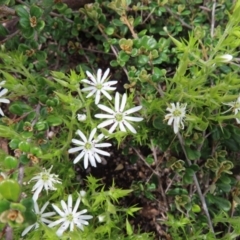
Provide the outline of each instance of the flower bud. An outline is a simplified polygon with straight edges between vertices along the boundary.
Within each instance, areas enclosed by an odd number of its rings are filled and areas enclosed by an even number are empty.
[[[231,62],[233,58],[233,56],[229,54],[225,54],[219,57],[218,58],[219,61],[225,63]]]
[[[86,120],[86,115],[84,114],[77,114],[77,118],[79,122],[80,121],[81,122]]]

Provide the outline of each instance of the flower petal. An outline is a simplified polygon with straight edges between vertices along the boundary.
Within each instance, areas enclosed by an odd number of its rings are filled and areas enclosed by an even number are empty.
[[[94,157],[92,153],[89,153],[89,159],[91,166],[96,167],[96,162]]]
[[[97,84],[96,78],[88,71],[86,71],[87,76],[96,84]]]
[[[91,142],[97,130],[97,128],[95,128],[91,131],[88,141]]]
[[[101,83],[103,83],[107,78],[109,74],[110,70],[109,67],[104,73],[103,77],[102,75]]]
[[[126,121],[124,121],[125,126],[133,133],[136,134],[137,133],[133,126],[129,123]]]
[[[102,89],[101,93],[102,92],[110,101],[112,98],[108,92],[103,89]]]
[[[58,208],[55,204],[52,204],[52,206],[57,213],[62,217],[66,216],[65,215],[63,211]],[[54,226],[55,226],[55,225],[54,224]]]
[[[22,236],[26,235],[35,225],[36,227],[36,223],[34,224],[33,224],[24,229],[24,230],[21,235]]]
[[[105,111],[111,114],[115,114],[115,111],[104,105],[100,104],[97,105],[97,106],[104,111]]]
[[[101,91],[97,90],[95,98],[95,104],[97,105],[99,103],[101,95]]]
[[[126,92],[125,94],[124,92],[121,103],[120,112],[123,112],[124,109],[126,104],[127,98]]]
[[[96,127],[98,128],[103,128],[111,124],[116,123],[117,122],[113,119],[109,119],[111,120],[107,120],[101,123]]]
[[[0,97],[1,97],[7,93],[8,91],[8,89],[4,89],[6,88],[2,89],[0,93]]]
[[[6,103],[6,104],[10,103],[10,100],[6,99],[0,99],[1,104],[2,103]]]
[[[87,169],[88,167],[88,159],[89,157],[87,152],[84,157],[84,168]]]
[[[83,151],[74,159],[73,163],[75,164],[79,162],[84,155],[85,153],[85,151]]]
[[[68,153],[73,153],[83,150],[84,146],[82,146],[78,147],[72,148],[68,150]]]
[[[87,141],[87,139],[85,135],[79,130],[77,130],[78,135],[82,138],[83,142],[86,143]]]
[[[98,118],[107,118],[112,119],[115,117],[113,115],[103,114],[95,114],[95,117]]]
[[[120,95],[117,91],[116,93],[115,96],[115,111],[118,112],[119,112],[120,99]]]
[[[134,107],[124,112],[125,115],[128,115],[135,112],[139,111],[142,107],[143,106],[137,106],[135,107]]]
[[[63,232],[67,230],[69,226],[69,222],[64,222],[66,223],[63,223],[57,231],[57,233],[56,231],[57,236],[61,237],[63,233]]]
[[[94,151],[102,155],[106,156],[110,156],[110,154],[108,152],[95,148]]]
[[[141,117],[135,117],[125,116],[124,119],[125,120],[131,121],[138,122],[142,121],[144,119]]]
[[[98,69],[97,74],[97,83],[100,83],[101,81],[102,74],[102,70],[100,69]]]
[[[117,122],[115,122],[109,130],[109,133],[113,133],[114,131],[117,127],[119,123]]]

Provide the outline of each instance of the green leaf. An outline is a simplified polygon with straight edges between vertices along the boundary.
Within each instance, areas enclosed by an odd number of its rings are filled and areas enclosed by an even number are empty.
[[[24,29],[23,31],[27,31],[28,28],[30,28],[30,23],[29,19],[24,18],[20,18],[19,22],[20,24]]]
[[[153,37],[147,36],[146,35],[144,36],[138,40],[134,42],[136,42],[136,45],[138,48],[143,47],[148,50],[152,50],[153,49],[157,46],[157,42]]]
[[[128,236],[131,236],[133,234],[133,230],[127,218],[126,219],[126,229]]]
[[[22,30],[22,32],[25,38],[30,39],[34,37],[35,30],[34,32],[34,30],[31,26],[30,28],[30,24],[28,28],[27,26],[27,28]]]
[[[190,175],[186,173],[185,175],[184,173],[183,180],[184,185],[185,184],[189,184],[193,183],[193,176]]]
[[[218,209],[225,211],[229,211],[231,208],[231,204],[229,200],[228,202],[228,200],[218,196],[216,196],[212,194],[207,194],[206,198],[207,200],[210,204],[214,204],[220,208]]]
[[[19,157],[19,161],[23,164],[27,164],[31,161],[30,160],[27,156],[26,154],[23,154]]]
[[[190,160],[196,160],[200,158],[201,154],[199,151],[191,149],[189,146],[185,146],[186,151],[187,155]]]
[[[3,197],[4,198],[10,201],[17,201],[19,197],[21,190],[20,186],[17,181],[10,179],[6,179],[0,182],[0,193]]]
[[[104,29],[106,30],[105,31],[107,35],[112,35],[114,33],[115,29],[112,27],[108,27]]]
[[[133,23],[134,27],[135,27],[142,23],[142,17],[140,16],[136,17],[134,20],[134,25]]]
[[[221,175],[220,182],[224,184],[230,185],[231,182],[231,178],[229,176],[225,175]]]
[[[153,124],[154,128],[159,129],[157,130],[161,130],[166,129],[167,125],[163,122],[163,118],[161,117],[157,117],[153,120]]]
[[[125,62],[127,62],[129,59],[129,55],[123,51],[120,51],[118,57],[118,61]]]
[[[228,200],[221,197],[215,196],[214,197],[214,202],[221,210],[228,211],[231,209],[231,204],[229,200],[228,202]]]
[[[42,0],[42,4],[40,5],[45,9],[50,8],[54,5],[54,1],[56,0]]]
[[[60,13],[64,13],[64,11],[68,8],[67,4],[63,3],[57,3],[54,5],[59,12]]]
[[[177,188],[171,189],[167,192],[167,195],[173,195],[171,196],[178,195],[188,194],[188,191],[185,189],[176,187]]]
[[[143,208],[135,207],[134,206],[129,208],[128,208],[126,212],[126,214],[127,214],[133,217],[135,215],[133,213],[138,211],[142,209]]]
[[[0,125],[0,137],[3,137],[12,139],[18,136],[19,136],[18,133],[13,130],[9,127],[8,126]]]
[[[42,155],[42,150],[38,147],[32,147],[30,150],[30,154],[31,152],[34,156],[39,157]]]
[[[21,151],[27,153],[29,152],[30,148],[30,144],[29,143],[25,141],[21,141],[18,146]]]
[[[12,113],[20,116],[24,114],[25,113],[29,112],[33,109],[30,106],[23,102],[17,101],[16,101],[9,107],[9,111]]]
[[[139,38],[140,37],[141,37],[145,35],[146,35],[146,34],[148,30],[146,29],[143,30],[138,33]]]
[[[42,9],[41,9],[37,6],[36,5],[32,5],[30,9],[30,13],[31,17],[35,16],[36,18],[40,18],[41,17],[43,12]]]
[[[27,209],[28,210],[22,213],[22,214],[24,218],[24,222],[27,223],[32,224],[36,223],[37,219],[37,216],[34,212],[34,211]]]
[[[118,27],[123,26],[123,22],[118,19],[113,19],[111,22],[113,25],[118,26]]]
[[[42,20],[40,21],[38,21],[37,26],[34,28],[38,31],[42,31],[43,30],[45,26],[45,22]]]
[[[9,147],[14,150],[14,149],[18,148],[18,146],[20,142],[20,140],[18,139],[12,139],[9,144]]]
[[[51,115],[49,116],[48,116],[46,120],[50,126],[57,126],[61,125],[63,121],[62,120],[59,116]]]
[[[228,193],[231,191],[231,185],[229,184],[222,183],[218,183],[216,184],[218,188],[222,190],[223,192]]]
[[[8,33],[8,32],[5,27],[2,27],[4,26],[0,24],[0,36],[5,37]]]
[[[107,211],[112,214],[116,214],[116,210],[115,206],[108,201],[107,204]]]
[[[32,209],[33,209],[34,205],[33,199],[31,198],[25,198],[21,200],[20,203],[25,206],[26,209],[28,209],[28,211]]]
[[[0,213],[1,213],[9,209],[10,207],[10,202],[4,199],[1,199],[0,202]]]
[[[138,63],[141,65],[146,65],[147,64],[149,60],[148,56],[144,55],[140,55],[138,58]]]
[[[17,5],[15,9],[17,14],[21,19],[28,19],[29,21],[29,13],[23,5],[18,5],[18,7]]]
[[[26,208],[23,204],[19,203],[11,203],[10,206],[11,209],[20,211],[21,212],[25,212],[26,210]]]
[[[11,156],[7,156],[4,160],[4,164],[7,169],[15,169],[18,165],[18,161],[15,157]]]
[[[48,128],[49,127],[47,122],[45,121],[40,121],[36,123],[34,127],[36,129],[39,131],[47,130]]]
[[[152,78],[153,76],[153,81],[155,81],[159,80],[159,79],[163,74],[162,75],[162,70],[156,67],[154,67],[153,70],[153,74]]]
[[[201,207],[199,205],[195,204],[192,206],[192,211],[196,213],[201,212]]]

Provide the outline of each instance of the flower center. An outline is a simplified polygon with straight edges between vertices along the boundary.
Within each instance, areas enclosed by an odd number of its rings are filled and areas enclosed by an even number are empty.
[[[92,143],[88,142],[85,144],[85,149],[87,150],[91,150],[92,148]]]
[[[240,107],[240,103],[238,102],[236,102],[233,108],[235,109],[239,109]]]
[[[102,84],[101,83],[97,83],[99,84],[96,84],[96,88],[99,90],[103,89],[102,88]]]
[[[123,114],[122,113],[118,113],[115,115],[115,119],[119,122],[121,122],[123,119]]]
[[[42,179],[45,183],[46,182],[49,180],[49,174],[47,173],[43,173],[42,175]]]
[[[70,214],[66,216],[66,219],[71,222],[73,221],[73,216],[74,215]]]
[[[182,113],[181,112],[179,109],[177,109],[173,111],[173,113],[174,117],[178,117],[181,116]]]

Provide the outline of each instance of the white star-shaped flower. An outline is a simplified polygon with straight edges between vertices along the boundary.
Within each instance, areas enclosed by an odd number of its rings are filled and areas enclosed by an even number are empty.
[[[7,104],[11,102],[7,99],[5,98],[2,98],[2,96],[6,94],[8,91],[9,90],[4,88],[0,90],[0,103],[6,103]],[[0,106],[0,115],[4,116],[4,114]],[[5,82],[3,81],[1,82],[2,86]]]
[[[51,166],[51,168],[47,170],[45,169],[43,169],[43,172],[41,172],[34,177],[29,181],[29,183],[32,181],[37,181],[35,185],[33,186],[32,191],[34,192],[33,199],[35,201],[37,200],[39,195],[43,188],[44,189],[48,192],[48,190],[56,190],[56,187],[55,189],[54,184],[59,183],[61,183],[60,178],[59,180],[58,175],[52,174],[50,174],[50,172],[53,166]]]
[[[43,206],[39,212],[39,207],[36,201],[34,201],[34,211],[37,216],[37,222],[29,226],[22,232],[21,236],[23,236],[27,234],[32,228],[37,229],[39,227],[39,223],[43,223],[48,224],[52,222],[53,221],[48,220],[47,218],[55,215],[57,213],[53,212],[49,212],[45,213],[44,212],[47,207],[49,203],[50,202],[46,202]]]
[[[72,205],[72,195],[69,195],[67,205],[62,199],[61,201],[62,211],[60,208],[53,204],[52,205],[55,210],[60,216],[61,218],[49,224],[48,227],[54,227],[57,225],[62,224],[59,228],[56,233],[59,237],[70,227],[70,231],[73,231],[75,226],[83,231],[84,229],[84,225],[88,225],[89,224],[86,220],[93,218],[93,216],[89,215],[82,215],[88,211],[85,209],[78,212],[77,211],[81,200],[82,199],[78,198],[74,207],[74,209]]]
[[[91,132],[88,139],[87,138],[79,129],[77,132],[81,139],[82,140],[72,139],[72,143],[73,143],[79,146],[75,147],[68,150],[69,153],[74,153],[80,151],[82,152],[74,159],[73,163],[75,164],[80,161],[80,160],[84,155],[84,168],[87,169],[88,165],[88,161],[94,167],[96,167],[96,161],[100,163],[101,163],[101,159],[99,155],[110,156],[108,152],[98,149],[104,147],[109,147],[112,145],[109,143],[97,143],[100,139],[99,135],[95,141],[94,136],[97,130],[95,127]]]
[[[86,87],[81,90],[84,91],[89,91],[91,92],[87,95],[87,99],[95,94],[95,104],[98,104],[100,100],[101,94],[101,93],[105,95],[110,101],[112,98],[108,92],[106,91],[112,91],[116,89],[116,87],[110,87],[118,82],[116,81],[110,81],[106,82],[110,69],[108,68],[104,73],[102,77],[102,70],[100,69],[98,69],[96,77],[90,73],[91,72],[86,71],[87,76],[91,79],[91,81],[87,79],[83,79],[81,82],[91,85],[90,87]]]
[[[227,111],[225,112],[227,112],[231,110],[233,111],[236,116],[240,110],[240,95],[235,102],[223,103],[226,105],[232,107]],[[236,118],[237,123],[240,124],[240,118]]]
[[[103,128],[109,125],[113,124],[109,130],[109,133],[113,133],[115,129],[119,126],[120,131],[126,132],[126,126],[132,133],[136,133],[136,131],[134,128],[128,121],[139,122],[143,120],[143,118],[141,117],[134,117],[128,116],[131,114],[138,111],[143,107],[141,106],[137,106],[128,110],[124,111],[124,109],[126,105],[127,99],[127,95],[123,94],[122,100],[120,105],[120,95],[117,91],[115,97],[115,111],[110,108],[104,105],[99,104],[98,107],[109,114],[96,114],[95,117],[98,118],[104,118],[109,119],[104,121],[96,127],[101,128]]]
[[[181,106],[179,102],[177,102],[175,107],[175,103],[170,103],[171,107],[167,107],[167,109],[165,109],[171,113],[166,114],[165,116],[165,120],[168,120],[168,125],[172,125],[173,122],[173,126],[174,132],[176,135],[179,131],[179,128],[184,129],[184,126],[183,121],[185,117],[186,112],[186,108],[187,104],[181,104]]]

